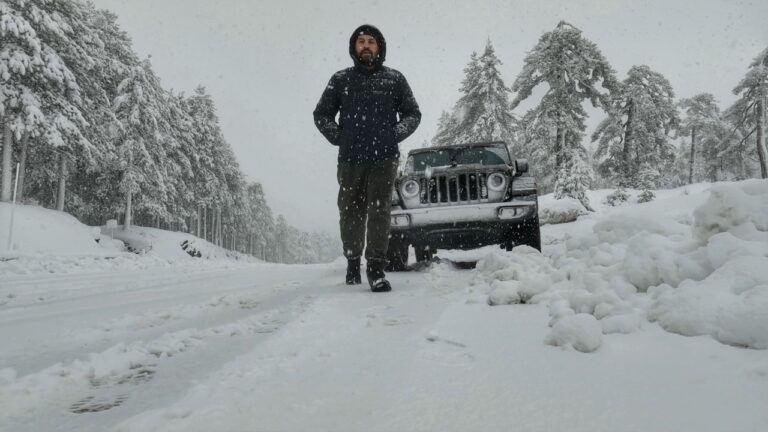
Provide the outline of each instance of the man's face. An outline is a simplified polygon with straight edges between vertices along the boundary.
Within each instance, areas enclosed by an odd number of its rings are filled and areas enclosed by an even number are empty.
[[[355,47],[357,56],[360,59],[365,63],[372,64],[378,56],[379,52],[379,47],[377,41],[373,36],[365,35],[361,35],[357,38]]]

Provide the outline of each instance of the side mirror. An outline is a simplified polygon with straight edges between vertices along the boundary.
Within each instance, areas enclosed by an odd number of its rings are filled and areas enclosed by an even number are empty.
[[[514,162],[515,171],[515,175],[518,176],[527,172],[529,168],[527,159],[516,159]]]

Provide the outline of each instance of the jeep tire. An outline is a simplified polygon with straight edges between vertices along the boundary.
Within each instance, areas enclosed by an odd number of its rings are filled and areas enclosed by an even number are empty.
[[[433,259],[434,249],[429,246],[419,245],[414,245],[415,256],[418,263],[425,262],[429,262]]]
[[[539,221],[537,216],[531,223],[526,224],[514,237],[510,238],[502,245],[507,251],[511,251],[516,246],[523,245],[527,245],[541,252],[541,237]]]
[[[393,238],[390,239],[387,254],[388,263],[385,270],[391,272],[408,271],[408,260],[409,244],[400,239]]]

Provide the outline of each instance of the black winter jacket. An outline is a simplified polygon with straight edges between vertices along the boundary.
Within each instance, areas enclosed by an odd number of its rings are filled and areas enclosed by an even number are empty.
[[[330,143],[339,147],[338,162],[343,163],[360,164],[399,158],[398,144],[413,133],[420,123],[421,115],[418,105],[404,76],[396,70],[382,66],[370,71],[357,65],[338,72],[332,76],[314,111],[314,120],[317,127]],[[335,119],[337,113],[340,113],[338,124]]]

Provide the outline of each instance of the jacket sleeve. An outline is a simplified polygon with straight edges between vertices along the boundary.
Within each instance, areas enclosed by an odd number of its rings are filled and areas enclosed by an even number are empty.
[[[401,76],[400,81],[399,88],[401,95],[401,103],[397,110],[400,119],[395,127],[396,142],[400,143],[413,133],[417,128],[421,119],[421,113],[418,105],[414,97],[411,89],[404,76]]]
[[[340,108],[340,99],[338,95],[337,82],[335,74],[330,80],[321,97],[313,113],[315,125],[330,143],[334,145],[338,145],[338,140],[340,133],[340,126],[336,122],[335,118]]]

